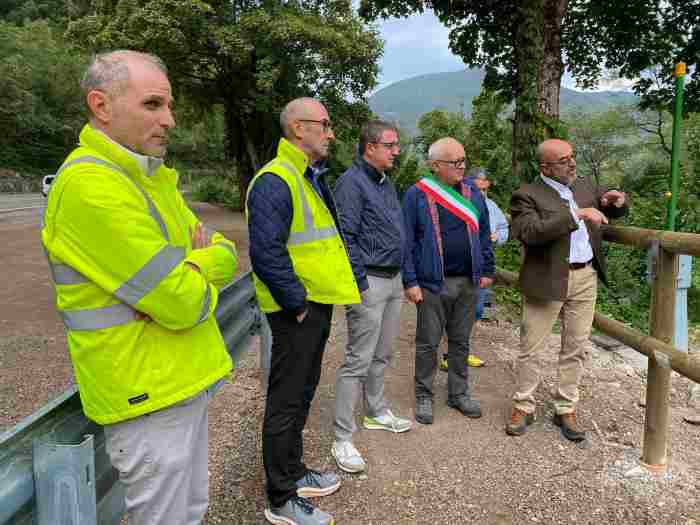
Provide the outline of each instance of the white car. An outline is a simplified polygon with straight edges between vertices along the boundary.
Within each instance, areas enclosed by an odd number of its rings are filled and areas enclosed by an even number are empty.
[[[42,193],[44,197],[48,197],[48,193],[55,176],[54,174],[50,174],[43,177],[42,181],[42,185],[41,192]]]

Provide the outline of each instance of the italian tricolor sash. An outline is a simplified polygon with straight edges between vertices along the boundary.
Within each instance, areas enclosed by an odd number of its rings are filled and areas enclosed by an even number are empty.
[[[471,231],[475,232],[479,230],[479,212],[471,201],[448,186],[436,179],[431,177],[424,177],[416,183],[416,186],[428,196],[433,198],[437,202],[453,214],[466,223]]]

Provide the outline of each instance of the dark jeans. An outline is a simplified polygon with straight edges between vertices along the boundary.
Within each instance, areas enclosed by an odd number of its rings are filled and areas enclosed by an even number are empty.
[[[333,305],[309,303],[308,313],[302,323],[298,323],[294,315],[286,312],[277,312],[267,315],[272,334],[271,366],[263,427],[263,458],[267,481],[267,493],[271,506],[279,507],[296,494],[295,482],[308,472],[303,462],[303,438],[302,433],[320,377],[323,354],[330,331]]]
[[[469,342],[474,321],[479,289],[466,277],[446,277],[445,282],[445,289],[442,294],[436,294],[422,287],[423,301],[417,305],[416,349],[415,368],[415,391],[417,399],[434,397],[433,384],[437,368],[438,349],[444,331],[448,335],[448,397],[451,401],[469,395],[467,358],[469,354]]]

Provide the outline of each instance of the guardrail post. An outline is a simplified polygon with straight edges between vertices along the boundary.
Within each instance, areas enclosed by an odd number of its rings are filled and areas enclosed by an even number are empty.
[[[654,357],[649,359],[648,364],[646,400],[645,428],[642,461],[653,469],[665,469],[667,456],[667,437],[669,425],[669,397],[671,368],[667,357],[659,352],[655,352]],[[678,256],[660,246],[654,280],[650,318],[650,335],[669,344],[673,343],[678,264]]]
[[[97,519],[94,450],[93,435],[86,435],[80,444],[60,444],[38,438],[33,441],[33,463],[36,495],[37,525],[96,525]]]

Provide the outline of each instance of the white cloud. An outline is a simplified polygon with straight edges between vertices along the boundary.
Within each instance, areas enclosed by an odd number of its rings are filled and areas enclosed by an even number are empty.
[[[431,11],[404,19],[389,19],[378,24],[382,37],[385,41],[385,52],[380,64],[379,88],[398,81],[418,75],[450,71],[456,71],[466,68],[461,59],[451,53],[448,47],[449,41],[448,35],[449,31],[439,21],[433,13]]]

